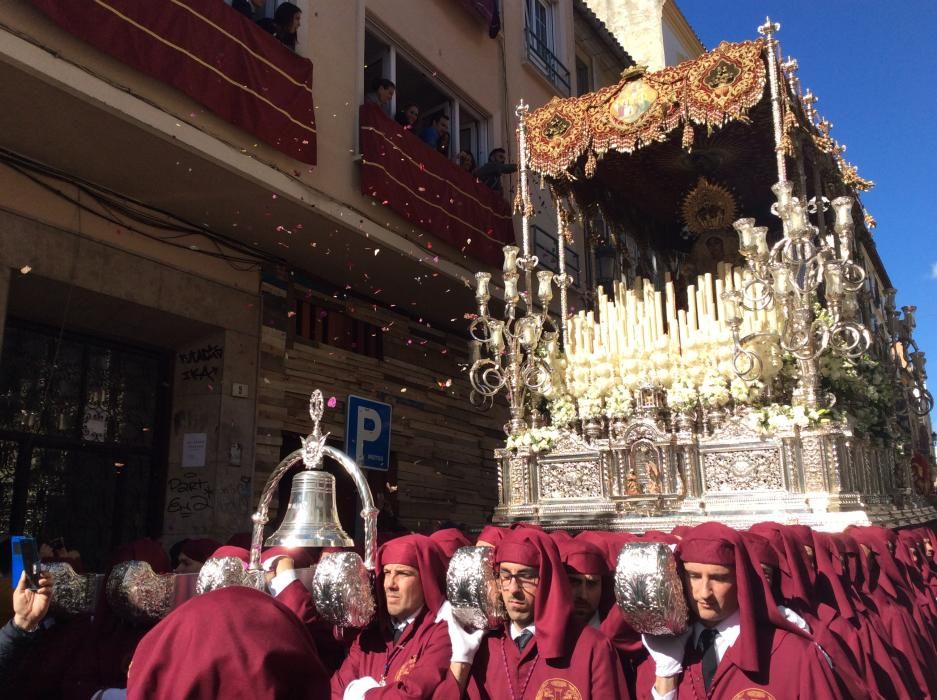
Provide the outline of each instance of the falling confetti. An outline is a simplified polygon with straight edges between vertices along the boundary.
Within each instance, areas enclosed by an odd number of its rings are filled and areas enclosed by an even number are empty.
[[[337,404],[337,400],[335,396],[331,396],[327,401],[327,406],[330,408],[335,408]]]
[[[20,270],[21,274],[25,275],[31,272],[32,268],[28,265],[24,265],[24,266],[20,268]]]
[[[407,392],[407,388],[405,387],[404,387],[400,389],[400,393],[405,393]]]

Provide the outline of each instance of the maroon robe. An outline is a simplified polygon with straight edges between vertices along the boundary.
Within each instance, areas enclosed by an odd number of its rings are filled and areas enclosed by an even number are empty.
[[[367,691],[368,700],[388,699],[413,700],[432,697],[449,673],[452,652],[447,623],[434,621],[445,598],[445,556],[439,546],[425,535],[413,534],[391,540],[380,547],[376,560],[376,590],[377,619],[359,635],[352,645],[348,656],[331,679],[331,696],[333,700],[342,700],[346,686],[355,680],[369,676],[384,686]],[[419,571],[424,604],[412,623],[407,625],[396,644],[393,640],[391,620],[387,611],[382,568],[391,564],[407,565]]]
[[[386,685],[367,692],[367,700],[431,698],[448,673],[452,653],[446,622],[434,623],[435,614],[424,608],[411,625],[407,626],[395,645],[390,629],[383,625],[369,627],[361,633],[352,645],[348,657],[331,680],[331,700],[342,700],[346,686],[354,680],[368,676]]]
[[[465,697],[471,700],[537,700],[574,698],[578,700],[630,700],[631,695],[627,688],[616,654],[610,643],[601,633],[590,627],[584,628],[576,639],[571,653],[565,657],[546,660],[538,654],[536,633],[523,652],[519,652],[507,630],[503,627],[486,637],[475,659],[465,692]],[[458,687],[450,673],[437,698],[459,698]]]
[[[701,656],[689,638],[684,664],[684,670],[677,678],[678,700],[811,700],[840,700],[846,696],[839,690],[832,669],[817,645],[809,640],[782,629],[775,628],[768,632],[759,634],[757,649],[759,660],[757,671],[745,671],[739,666],[743,649],[741,636],[726,652],[716,669],[708,696],[705,690],[701,668]],[[638,700],[650,700],[655,678],[655,662],[649,658],[638,670],[638,683],[641,690]]]
[[[136,650],[128,680],[128,699],[167,700],[208,700],[216,698],[245,698],[324,700],[328,697],[328,675],[319,660],[312,640],[293,612],[265,593],[247,587],[233,586],[216,590],[191,599],[174,610],[142,639]]]
[[[711,522],[695,527],[685,533],[676,550],[678,561],[728,567],[734,570],[739,622],[739,636],[725,653],[716,670],[708,697],[735,700],[746,698],[774,698],[778,700],[843,698],[843,693],[839,688],[830,663],[808,633],[784,619],[776,605],[767,582],[753,563],[741,533],[719,523]],[[701,656],[691,635],[687,642],[683,672],[677,677],[676,686],[679,699],[707,698],[701,671]],[[656,664],[650,659],[639,670],[639,698],[651,697]]]

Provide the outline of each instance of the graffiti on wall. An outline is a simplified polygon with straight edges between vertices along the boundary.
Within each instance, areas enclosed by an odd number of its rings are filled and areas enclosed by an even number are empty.
[[[183,369],[181,377],[182,381],[214,381],[218,379],[221,369],[219,362],[223,359],[224,351],[221,346],[214,344],[207,344],[200,347],[178,353],[178,359]]]

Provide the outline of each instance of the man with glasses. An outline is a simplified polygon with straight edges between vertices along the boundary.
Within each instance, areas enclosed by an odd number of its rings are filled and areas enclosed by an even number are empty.
[[[630,697],[615,652],[610,644],[597,630],[576,622],[573,616],[573,597],[557,546],[545,532],[532,528],[520,528],[505,535],[496,550],[496,573],[508,619],[483,639],[479,633],[468,634],[452,617],[448,609],[443,610],[454,652],[451,672],[437,697],[459,697],[459,692],[471,700],[503,699],[512,700],[553,698],[565,700],[607,700]]]

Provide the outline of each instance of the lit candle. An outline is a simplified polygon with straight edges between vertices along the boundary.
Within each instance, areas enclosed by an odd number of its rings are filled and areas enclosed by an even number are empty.
[[[846,196],[835,198],[831,203],[835,216],[834,229],[839,235],[847,228],[851,229],[853,225],[852,211],[853,205],[853,198]]]
[[[776,296],[783,297],[791,292],[791,274],[789,269],[783,265],[777,265],[772,267],[771,273],[772,273],[774,292]]]
[[[503,322],[501,321],[494,320],[489,322],[489,339],[488,341],[493,354],[497,355],[500,354],[503,348]]]
[[[842,266],[838,263],[827,263],[824,270],[824,278],[826,286],[826,294],[832,297],[840,297],[843,293],[843,274]]]
[[[513,273],[515,272],[517,257],[519,250],[517,246],[509,245],[503,247],[504,258],[503,271],[506,274]]]
[[[551,300],[553,295],[552,288],[552,283],[553,273],[549,271],[539,271],[537,274],[539,284],[538,287],[538,297],[542,304],[546,305]]]
[[[473,365],[478,362],[481,358],[481,352],[482,342],[478,340],[471,340],[470,343],[470,364]]]
[[[505,273],[504,282],[505,298],[507,302],[514,303],[518,301],[519,297],[517,286],[518,282],[518,276],[515,272],[509,275]]]
[[[733,223],[733,226],[739,234],[740,246],[740,250],[744,256],[752,247],[752,230],[756,220],[752,218],[742,218]]]
[[[789,181],[783,181],[775,184],[771,188],[777,199],[778,207],[779,209],[783,209],[790,205],[792,200],[793,183]]]
[[[768,252],[767,239],[766,241],[768,228],[764,226],[760,226],[752,228],[752,242],[757,254],[764,254]]]
[[[489,289],[489,285],[491,274],[487,272],[478,272],[475,276],[477,281],[476,294],[476,300],[480,302],[485,302],[490,298]]]

